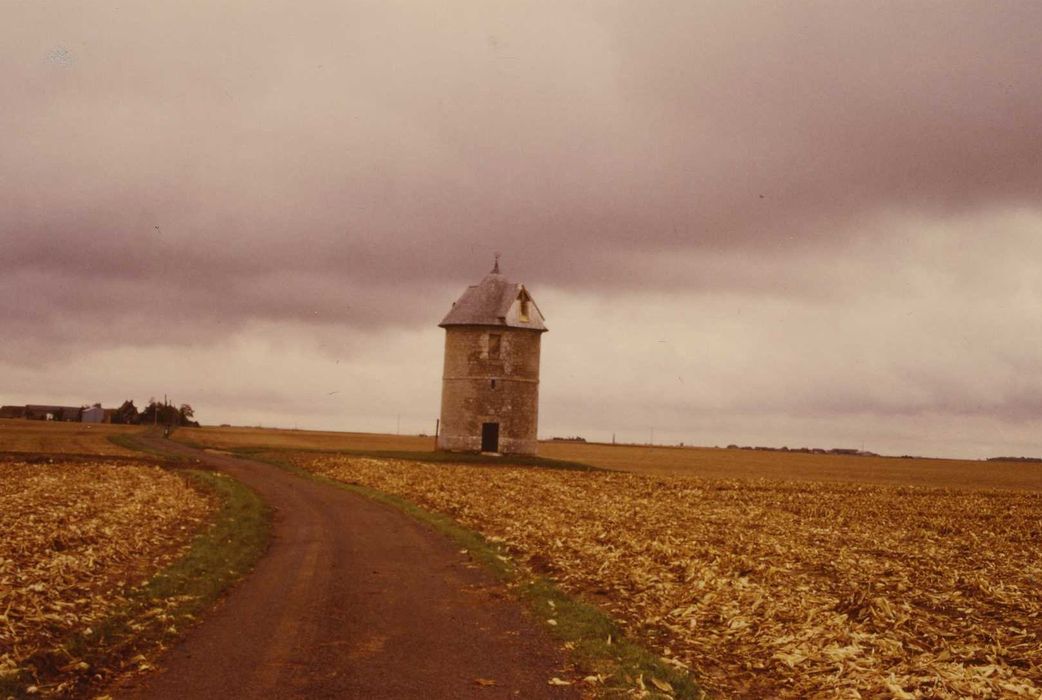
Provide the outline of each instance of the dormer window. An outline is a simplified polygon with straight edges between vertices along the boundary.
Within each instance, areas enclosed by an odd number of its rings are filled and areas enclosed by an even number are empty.
[[[522,322],[530,322],[530,312],[529,310],[530,300],[528,296],[524,291],[519,296],[520,305],[519,312],[519,320]]]

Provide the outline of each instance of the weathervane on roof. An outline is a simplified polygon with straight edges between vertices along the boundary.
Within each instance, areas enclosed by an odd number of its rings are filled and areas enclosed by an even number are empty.
[[[499,261],[501,256],[501,252],[494,252],[494,267],[492,273],[496,274],[500,273],[499,265]]]

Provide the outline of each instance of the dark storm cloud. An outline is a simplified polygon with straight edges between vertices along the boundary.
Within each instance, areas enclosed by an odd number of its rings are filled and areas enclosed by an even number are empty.
[[[776,4],[660,3],[607,6],[459,6],[457,12],[408,6],[358,7],[331,3],[302,16],[283,8],[192,6],[160,12],[87,4],[62,14],[28,5],[17,10],[4,51],[3,263],[6,270],[32,269],[53,275],[55,283],[116,278],[207,289],[216,297],[242,293],[242,278],[287,271],[286,297],[310,274],[356,282],[444,283],[449,290],[485,266],[492,248],[507,251],[516,270],[538,270],[543,283],[578,287],[607,284],[655,285],[662,275],[629,266],[630,255],[660,251],[753,249],[769,256],[799,256],[809,244],[841,253],[853,223],[882,211],[955,212],[1036,201],[1042,186],[1042,76],[1034,60],[1042,12],[1037,4]],[[223,313],[278,317],[285,305],[249,294]]]

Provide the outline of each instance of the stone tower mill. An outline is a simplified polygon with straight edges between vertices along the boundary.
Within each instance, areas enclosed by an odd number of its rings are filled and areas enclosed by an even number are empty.
[[[468,287],[439,325],[446,329],[440,428],[436,446],[441,450],[535,455],[537,451],[538,397],[541,335],[547,331],[542,314],[523,285],[509,281],[499,272],[498,255],[495,267],[479,284]]]

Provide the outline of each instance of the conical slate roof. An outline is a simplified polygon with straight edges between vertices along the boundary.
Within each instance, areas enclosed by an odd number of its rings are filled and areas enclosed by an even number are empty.
[[[498,272],[498,266],[479,283],[468,287],[439,325],[443,327],[465,325],[499,326],[528,329],[543,332],[547,330],[541,313],[522,284],[511,282]],[[528,301],[528,317],[525,321],[520,309],[522,301]]]

